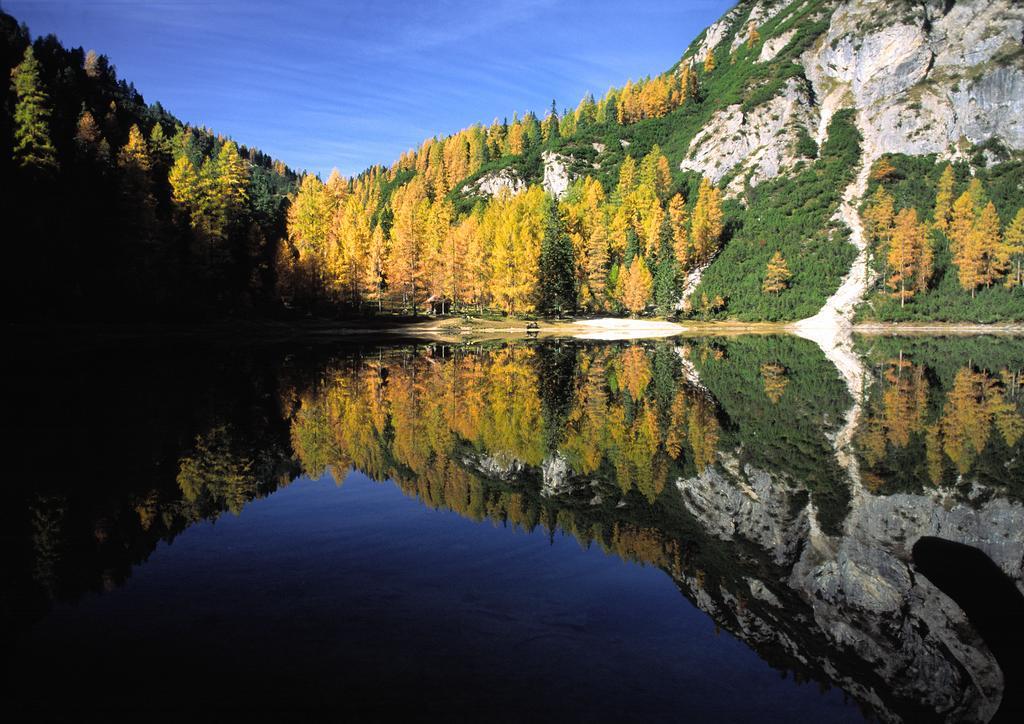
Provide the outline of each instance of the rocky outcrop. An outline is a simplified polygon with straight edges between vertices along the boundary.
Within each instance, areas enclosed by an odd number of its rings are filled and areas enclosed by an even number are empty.
[[[571,159],[551,151],[547,151],[542,154],[544,169],[542,185],[545,190],[557,198],[561,198],[568,189],[571,179],[567,164]]]
[[[820,130],[824,127],[833,110],[848,104],[859,109],[866,150],[870,158],[888,152],[958,157],[970,146],[997,137],[1011,149],[1024,149],[1024,125],[1020,120],[1024,111],[1024,6],[1011,0],[965,0],[949,5],[934,1],[897,7],[885,0],[847,0],[834,11],[828,30],[802,58],[804,69],[822,106]]]
[[[682,170],[692,170],[710,178],[715,183],[734,170],[739,171],[727,187],[727,195],[736,195],[743,192],[745,182],[753,186],[763,180],[772,178],[793,165],[798,159],[794,150],[799,129],[817,126],[816,112],[804,82],[798,79],[789,79],[781,93],[766,103],[746,113],[738,103],[714,114],[708,123],[692,139],[686,156],[679,165]]]
[[[791,4],[791,0],[757,0],[752,7],[746,21],[748,27],[751,23],[756,29],[773,18],[782,10]],[[743,27],[736,33],[730,45],[730,50],[734,50],[748,40],[747,27]]]
[[[514,194],[524,190],[527,184],[513,168],[503,168],[485,174],[472,183],[463,188],[463,195],[475,195],[489,198],[504,190]]]
[[[827,31],[800,57],[809,86],[800,79],[791,79],[775,97],[746,113],[738,103],[716,112],[691,142],[679,168],[699,172],[717,182],[732,171],[736,173],[727,190],[732,196],[741,193],[746,179],[752,185],[783,172],[797,161],[793,151],[798,128],[808,128],[820,144],[835,110],[849,106],[857,109],[868,163],[882,153],[935,154],[949,158],[961,157],[970,147],[996,137],[1010,149],[1024,151],[1024,27],[1024,5],[1008,0],[961,0],[946,10],[947,3],[935,1],[895,5],[887,0],[847,0],[836,5]],[[694,63],[724,40],[733,25],[746,18],[742,3],[709,27],[692,59]],[[769,62],[793,40],[796,28],[764,40],[758,62]],[[754,2],[748,15],[758,26],[777,14],[787,3]],[[738,28],[732,43],[734,48],[746,35]]]
[[[487,478],[507,482],[516,480],[522,477],[526,468],[525,464],[519,460],[502,453],[496,453],[489,455],[468,455],[462,458],[463,465],[483,475]]]
[[[540,492],[541,497],[550,497],[564,494],[572,490],[571,479],[571,470],[566,458],[561,453],[555,453],[544,460],[541,465],[542,481]]]
[[[776,57],[779,52],[788,45],[796,33],[796,29],[791,29],[778,36],[769,39],[765,41],[759,54],[758,61],[760,63],[768,62]]]
[[[739,476],[730,475],[725,467],[709,466],[697,476],[676,482],[685,506],[696,518],[704,523],[709,533],[723,540],[732,540],[737,537],[753,542],[766,551],[777,565],[793,564],[799,542],[806,532],[806,519],[800,515],[792,517],[792,491],[765,472],[745,466]]]

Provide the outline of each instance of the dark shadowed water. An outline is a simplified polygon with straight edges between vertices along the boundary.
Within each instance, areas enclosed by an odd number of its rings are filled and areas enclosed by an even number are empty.
[[[1021,693],[1022,559],[1024,552],[1024,342],[989,339],[861,340],[866,387],[856,396],[815,345],[790,337],[739,337],[615,343],[551,342],[474,345],[218,347],[96,345],[71,352],[32,346],[11,367],[7,429],[15,465],[2,494],[5,578],[0,597],[7,671],[2,690],[11,710],[43,717],[98,709],[124,711],[297,713],[325,708],[375,719],[397,715],[458,720],[857,721],[1016,720]]]

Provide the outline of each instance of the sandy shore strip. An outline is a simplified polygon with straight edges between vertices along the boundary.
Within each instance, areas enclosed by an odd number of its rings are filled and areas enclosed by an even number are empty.
[[[666,321],[617,318],[601,318],[576,321],[569,326],[574,328],[572,332],[574,337],[581,339],[606,340],[616,340],[646,338],[653,338],[677,336],[685,332],[687,328],[682,325]]]

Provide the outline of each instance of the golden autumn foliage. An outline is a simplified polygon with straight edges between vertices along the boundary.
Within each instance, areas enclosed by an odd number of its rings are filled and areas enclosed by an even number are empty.
[[[637,255],[629,266],[623,283],[622,302],[628,311],[635,316],[644,311],[650,301],[653,284],[653,278],[643,258]]]
[[[781,252],[777,250],[768,262],[766,268],[762,289],[763,293],[777,294],[786,289],[792,276],[787,263]]]
[[[951,385],[939,399],[940,407],[933,404],[934,395],[925,366],[913,363],[901,354],[885,363],[881,381],[881,393],[869,405],[857,437],[858,446],[870,468],[883,465],[888,455],[916,444],[923,446],[922,477],[935,486],[941,483],[947,470],[952,470],[958,475],[965,475],[971,472],[995,436],[1012,449],[1024,436],[1024,416],[1019,409],[1018,374],[1005,370],[997,375],[965,365],[957,371]]]
[[[700,264],[709,261],[718,250],[723,227],[723,213],[721,207],[721,191],[712,185],[709,179],[704,178],[700,185],[696,202],[693,209],[691,224],[691,242],[694,258],[694,264]]]
[[[714,56],[712,49],[709,48],[706,54],[703,62],[703,66],[704,72],[709,74],[715,70],[716,64]]]
[[[932,263],[933,255],[928,234],[928,224],[918,222],[916,209],[902,209],[896,216],[895,225],[892,231],[887,258],[887,265],[891,272],[886,284],[892,289],[893,296],[899,299],[902,306],[917,293],[926,291],[932,274]]]
[[[869,200],[862,218],[873,253],[878,257],[887,258],[889,251],[888,245],[891,238],[895,215],[893,197],[887,192],[883,186],[879,186]]]
[[[1013,265],[1014,273],[1007,276],[1006,287],[1020,286],[1022,282],[1022,261],[1024,261],[1024,208],[1019,208],[1012,222],[1007,226],[1003,241],[1006,260]]]
[[[947,164],[943,171],[938,184],[933,216],[935,228],[944,232],[948,231],[952,213],[954,174],[952,164]]]
[[[777,404],[782,397],[789,382],[786,368],[782,365],[776,362],[768,362],[761,365],[760,371],[764,384],[764,393],[773,404]]]
[[[747,48],[752,50],[756,44],[760,41],[760,34],[754,22],[751,21],[748,23]]]
[[[949,234],[954,263],[957,268],[961,288],[974,294],[979,286],[990,286],[1004,274],[1008,265],[1008,259],[1002,243],[999,220],[992,202],[986,202],[979,212],[978,207],[983,197],[980,188],[969,187],[953,205],[953,216],[949,229]]]

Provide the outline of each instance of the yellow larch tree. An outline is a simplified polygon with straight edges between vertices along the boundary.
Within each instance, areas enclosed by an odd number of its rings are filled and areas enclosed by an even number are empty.
[[[500,194],[493,199],[485,212],[482,228],[490,237],[491,261],[491,295],[503,310],[510,314],[534,311],[537,301],[538,267],[543,234],[547,199],[545,192],[540,186],[532,186],[517,195]]]
[[[754,22],[750,21],[748,24],[748,29],[747,48],[752,49],[760,40],[760,35]]]
[[[370,237],[370,243],[366,257],[367,274],[363,280],[364,286],[361,292],[363,297],[377,303],[378,309],[382,309],[386,267],[388,254],[387,239],[382,226],[378,224],[374,227]]]
[[[691,227],[691,239],[696,265],[710,260],[717,250],[723,229],[723,213],[721,207],[721,191],[712,185],[710,180],[706,177],[701,180],[697,200],[694,206]]]
[[[762,286],[762,292],[772,294],[778,294],[789,286],[789,282],[792,276],[787,263],[780,250],[777,250],[768,262],[766,267],[765,276]]]
[[[938,182],[933,218],[935,227],[944,233],[948,230],[952,214],[954,175],[952,164],[947,164]]]
[[[969,189],[959,196],[953,204],[951,216],[947,227],[946,234],[950,243],[950,249],[955,257],[961,247],[966,246],[973,231],[976,221],[975,204]]]
[[[287,220],[287,233],[288,239],[299,254],[299,264],[311,270],[320,287],[326,271],[325,264],[330,222],[330,203],[324,184],[314,174],[307,174],[302,180],[288,211]]]
[[[888,255],[888,247],[892,233],[895,214],[893,197],[880,184],[870,199],[862,217],[872,251],[876,256],[885,259]]]
[[[1000,221],[993,202],[988,201],[977,220],[973,234],[979,237],[977,244],[983,251],[982,282],[985,286],[989,287],[1003,276],[1009,266],[1009,258],[1002,240]]]
[[[644,311],[650,299],[653,283],[653,278],[646,264],[641,256],[636,256],[628,268],[623,285],[622,302],[628,311],[635,316]]]
[[[675,194],[670,200],[668,206],[668,213],[672,228],[673,238],[673,250],[676,260],[684,271],[690,267],[692,253],[692,247],[688,230],[688,214],[685,202],[680,194]]]
[[[665,216],[661,204],[656,197],[651,197],[642,213],[642,221],[639,234],[642,244],[642,251],[644,255],[650,258],[657,254],[659,249],[659,236]]]
[[[636,189],[638,181],[636,161],[631,156],[627,155],[620,166],[618,183],[616,189],[616,194],[620,200],[624,199]]]
[[[1019,208],[1011,223],[1007,226],[1003,240],[1005,257],[1014,265],[1014,273],[1007,276],[1006,287],[1020,286],[1022,282],[1022,260],[1024,260],[1024,208]]]
[[[460,229],[465,234],[466,254],[463,263],[463,292],[460,300],[468,305],[475,305],[482,310],[487,300],[487,295],[490,265],[488,249],[485,242],[485,238],[481,231],[480,217],[482,212],[475,211],[460,223]]]
[[[987,202],[979,215],[974,216],[973,209],[962,208],[973,201],[970,191],[960,197],[954,205],[954,218],[951,226],[952,232],[955,236],[954,255],[954,263],[958,269],[959,280],[963,289],[971,292],[973,298],[979,286],[989,286],[1003,275],[1008,265],[1008,259],[1005,248],[1002,243],[998,216],[992,202]],[[974,217],[970,229],[965,232],[966,219]]]
[[[390,239],[391,251],[387,273],[390,288],[400,296],[403,306],[409,306],[415,315],[423,285],[425,266],[423,241],[429,204],[422,182],[416,177],[412,182],[396,189],[391,200],[394,215]]]
[[[887,266],[891,271],[887,283],[894,297],[900,300],[901,307],[918,292],[925,291],[931,276],[932,256],[927,225],[918,222],[916,209],[900,209],[897,215],[887,256]]]
[[[586,278],[584,287],[587,291],[588,299],[584,301],[595,311],[605,310],[606,306],[606,294],[609,254],[608,234],[604,225],[599,223],[593,228],[587,241],[586,260]]]
[[[704,59],[703,64],[703,69],[706,74],[712,73],[716,66],[713,50],[709,48]]]

